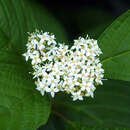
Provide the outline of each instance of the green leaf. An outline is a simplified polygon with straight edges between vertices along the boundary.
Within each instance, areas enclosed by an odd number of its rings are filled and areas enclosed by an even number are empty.
[[[30,70],[29,66],[27,66],[21,56],[17,55],[12,51],[8,50],[3,50],[5,51],[0,51],[0,63],[1,61],[0,68],[1,68],[0,75],[0,92],[1,96],[0,101],[0,107],[1,105],[4,110],[0,113],[0,120],[2,120],[2,125],[0,125],[0,129],[11,130],[9,129],[15,130],[19,129],[22,130],[26,130],[30,129],[34,130],[35,129],[41,125],[46,123],[47,120],[50,113],[50,104],[46,96],[42,97],[35,89],[35,86],[32,80],[32,78],[28,73]],[[3,115],[7,116],[9,118],[4,118],[3,120]]]
[[[102,62],[104,67],[105,73],[105,77],[111,79],[117,79],[121,80],[130,81],[130,61],[129,63],[130,57],[130,11],[128,11],[114,21],[105,31],[99,38],[99,45],[101,49],[103,52],[102,58]]]
[[[106,128],[102,127],[91,127],[83,126],[75,124],[75,130],[129,130],[129,128],[122,128],[120,127],[121,128],[117,127]],[[67,129],[65,130],[74,130],[74,127],[70,125],[69,125]]]
[[[87,98],[83,101],[77,101],[75,102],[71,100],[73,99],[68,98],[69,96],[58,95],[52,104],[53,104],[52,113],[52,117],[56,116],[58,118],[68,125],[73,127],[74,130],[78,130],[75,128],[80,128],[80,126],[83,130],[86,128],[102,128],[103,130],[108,128],[113,130],[117,128],[130,128],[130,123],[129,125],[130,117],[130,111],[129,113],[130,107],[130,101],[129,103],[130,95],[129,96],[130,88],[130,82],[120,81],[109,80],[104,82],[104,86],[99,86],[96,91],[94,99]],[[58,123],[61,122],[57,119],[57,125],[56,122],[54,123],[56,128],[59,126]],[[61,129],[63,130],[67,127],[65,127]]]
[[[8,40],[8,42],[5,44],[11,46],[12,48],[16,49],[17,52],[19,52],[19,54],[24,51],[25,47],[25,43],[27,42],[27,32],[32,32],[36,29],[42,30],[46,32],[48,31],[55,34],[57,39],[59,42],[66,41],[66,34],[62,27],[50,13],[44,8],[39,5],[39,4],[32,0],[31,1],[27,0],[21,0],[23,1],[15,0],[0,0],[0,31]],[[4,45],[6,45],[2,43],[1,46]]]
[[[61,26],[50,13],[32,0],[30,4],[27,0],[18,1],[20,0],[0,0],[0,57],[0,112],[0,130],[34,130],[47,122],[50,112],[50,106],[51,108],[50,102],[47,96],[42,96],[39,92],[35,90],[35,85],[31,75],[29,73],[31,70],[31,65],[25,62],[24,58],[22,55],[25,51],[26,46],[25,45],[27,41],[27,32],[35,31],[36,28],[44,31],[48,31],[53,33],[57,35],[57,38],[60,42],[62,38],[65,42],[66,38],[65,33]]]

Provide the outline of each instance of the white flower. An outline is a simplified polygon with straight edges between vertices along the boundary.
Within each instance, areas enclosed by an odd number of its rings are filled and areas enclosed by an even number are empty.
[[[35,83],[37,86],[36,90],[37,88],[38,92],[39,90],[42,96],[43,96],[45,92],[47,85],[44,81],[40,81],[40,79],[38,79]]]
[[[104,83],[102,82],[104,75],[104,68],[103,70],[102,65],[100,62],[99,55],[102,54],[101,50],[98,45],[97,40],[86,38],[82,38],[81,36],[78,40],[74,40],[74,44],[69,50],[69,46],[59,43],[58,44],[55,40],[55,36],[51,34],[51,36],[48,31],[44,33],[41,31],[37,31],[29,35],[27,45],[26,43],[27,48],[27,52],[22,55],[24,56],[26,61],[31,60],[33,71],[33,77],[36,81],[35,83],[37,87],[35,88],[43,95],[46,93],[50,93],[52,97],[54,97],[56,92],[61,92],[59,91],[65,92],[71,95],[73,99],[73,101],[77,100],[81,100],[85,97],[91,96],[93,99],[96,86],[94,85],[101,85]]]
[[[40,90],[41,95],[44,96],[45,90],[44,86],[41,86],[36,88],[39,92]]]
[[[26,61],[28,61],[28,60],[30,56],[31,55],[27,52],[22,55],[24,56]]]
[[[44,54],[42,58],[42,61],[46,61],[47,60],[51,61],[52,59],[52,55],[51,57],[50,52],[48,52]]]
[[[80,99],[78,100],[83,100],[83,98],[81,94],[81,91],[80,91],[73,93],[73,94],[72,98],[73,96],[73,101],[77,100]]]
[[[46,91],[52,94],[51,95],[54,99],[55,93],[59,92],[59,89],[54,87],[50,87],[52,88],[46,88]]]
[[[34,56],[32,60],[32,65],[37,64],[41,62],[41,58],[40,60],[39,56]]]

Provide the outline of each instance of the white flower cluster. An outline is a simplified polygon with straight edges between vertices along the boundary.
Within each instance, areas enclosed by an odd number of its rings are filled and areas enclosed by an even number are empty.
[[[30,58],[33,68],[34,72],[33,73],[35,79],[36,77],[36,81],[35,83],[37,87],[36,89],[41,92],[42,96],[46,92],[50,93],[53,98],[56,92],[64,91],[72,96],[73,100],[83,100],[83,97],[88,96],[89,96],[93,97],[93,93],[96,88],[95,86],[101,84],[102,86],[102,80],[104,71],[102,68],[102,64],[100,63],[99,56],[102,53],[99,47],[98,48],[97,40],[89,39],[88,37],[84,38],[80,37],[78,40],[74,40],[74,44],[70,49],[68,45],[61,44],[56,42],[55,40],[55,36],[47,32],[43,33],[43,32],[36,31],[36,32],[30,34],[28,41],[27,45],[26,43],[27,48],[27,52],[23,54],[25,57],[27,62]]]

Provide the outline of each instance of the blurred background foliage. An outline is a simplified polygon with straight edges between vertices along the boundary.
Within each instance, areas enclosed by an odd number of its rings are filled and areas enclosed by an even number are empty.
[[[75,40],[78,36],[83,35],[89,34],[91,37],[98,38],[98,37],[104,30],[109,24],[111,24],[114,19],[115,19],[130,8],[130,1],[128,0],[76,0],[78,1],[72,0],[60,0],[62,1],[57,0],[53,1],[54,0],[37,0],[40,4],[47,8],[60,22],[64,27],[68,35],[69,40],[72,41],[75,37]]]

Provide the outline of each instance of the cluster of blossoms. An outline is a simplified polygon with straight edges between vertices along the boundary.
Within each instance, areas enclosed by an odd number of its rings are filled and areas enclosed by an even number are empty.
[[[90,39],[88,37],[84,38],[80,37],[78,40],[74,40],[74,44],[71,48],[67,45],[62,44],[58,43],[55,41],[55,37],[53,34],[49,34],[48,32],[43,33],[43,32],[36,31],[36,32],[30,34],[28,39],[28,43],[26,44],[27,48],[27,52],[23,54],[25,57],[27,62],[30,58],[31,59],[31,63],[34,71],[33,72],[34,78],[36,79],[35,83],[37,87],[36,89],[43,95],[46,92],[50,93],[53,98],[57,92],[63,91],[71,95],[74,101],[75,100],[83,100],[83,97],[88,96],[89,96],[93,97],[93,93],[96,88],[95,86],[101,84],[102,86],[102,80],[104,71],[102,68],[102,64],[100,63],[99,56],[102,53],[98,45],[96,40]]]

